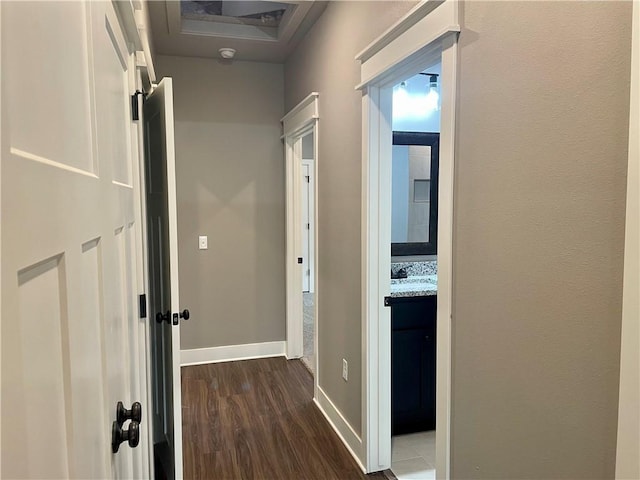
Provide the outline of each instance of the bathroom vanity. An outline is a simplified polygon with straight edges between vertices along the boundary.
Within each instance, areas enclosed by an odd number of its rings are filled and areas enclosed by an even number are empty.
[[[392,435],[435,429],[436,377],[436,325],[437,279],[435,272],[421,271],[417,272],[410,270],[407,278],[391,280],[391,296],[385,299],[391,310],[392,346]]]

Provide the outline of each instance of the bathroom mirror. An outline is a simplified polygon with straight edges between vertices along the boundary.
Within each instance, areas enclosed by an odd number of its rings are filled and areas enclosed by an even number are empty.
[[[439,148],[439,133],[431,133],[394,131],[392,153],[392,191],[391,256],[432,255],[437,253],[438,170]]]

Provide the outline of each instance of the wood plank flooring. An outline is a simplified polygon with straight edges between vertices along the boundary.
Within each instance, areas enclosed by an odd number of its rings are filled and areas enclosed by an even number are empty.
[[[313,480],[386,479],[382,473],[365,476],[313,402],[313,377],[299,360],[289,360],[280,357],[274,358],[182,367],[184,479],[243,479]]]

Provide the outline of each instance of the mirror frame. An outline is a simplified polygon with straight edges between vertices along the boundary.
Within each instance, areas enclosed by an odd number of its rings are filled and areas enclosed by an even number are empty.
[[[393,145],[410,145],[431,146],[431,152],[430,206],[429,219],[429,242],[421,242],[391,243],[391,256],[397,256],[424,255],[436,255],[437,251],[438,185],[439,159],[439,140],[440,134],[431,132],[419,132],[393,131]]]

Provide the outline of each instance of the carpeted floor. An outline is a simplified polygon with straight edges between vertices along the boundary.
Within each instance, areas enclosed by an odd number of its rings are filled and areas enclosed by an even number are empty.
[[[314,373],[315,358],[314,357],[314,330],[315,326],[314,315],[314,293],[303,293],[303,354],[302,361],[312,374]]]

